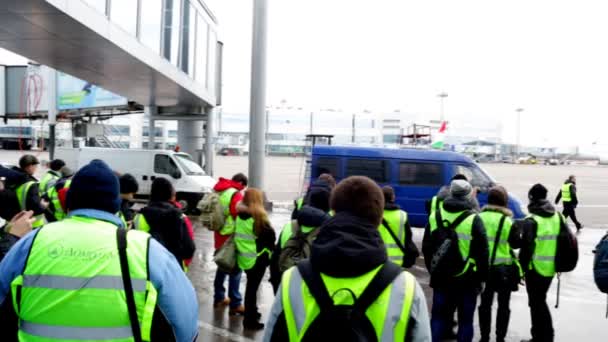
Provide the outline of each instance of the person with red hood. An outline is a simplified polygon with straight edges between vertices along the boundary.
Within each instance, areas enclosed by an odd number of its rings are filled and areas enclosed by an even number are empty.
[[[235,221],[238,215],[237,208],[237,204],[243,199],[243,195],[242,191],[247,187],[248,179],[244,174],[238,173],[233,176],[231,180],[220,177],[218,183],[214,186],[214,190],[219,194],[221,203],[225,208],[229,208],[229,213],[226,217],[226,222],[223,228],[218,232],[214,232],[214,246],[217,251],[235,231]],[[229,315],[240,315],[244,314],[245,310],[242,304],[243,300],[239,288],[242,271],[238,269],[229,274],[218,269],[216,272],[214,283],[214,308],[230,305]],[[226,298],[224,284],[226,277],[229,277],[228,298]]]

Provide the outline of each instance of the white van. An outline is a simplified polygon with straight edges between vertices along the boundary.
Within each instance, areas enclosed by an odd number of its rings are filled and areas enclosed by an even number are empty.
[[[189,211],[195,208],[198,202],[206,193],[210,193],[216,181],[206,174],[200,166],[192,160],[191,156],[185,153],[181,153],[168,150],[113,149],[92,147],[84,147],[82,148],[56,148],[55,158],[64,160],[67,166],[76,171],[96,158],[105,161],[113,170],[119,174],[129,173],[137,179],[139,186],[138,198],[147,198],[150,194],[152,181],[158,177],[163,177],[171,181],[177,193],[177,198]]]

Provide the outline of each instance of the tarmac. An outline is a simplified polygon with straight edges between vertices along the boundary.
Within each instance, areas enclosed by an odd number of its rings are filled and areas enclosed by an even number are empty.
[[[564,166],[485,164],[481,165],[493,178],[526,204],[527,190],[538,181],[544,184],[551,190],[549,196],[553,198],[568,175],[573,174],[578,177],[579,207],[577,213],[580,221],[586,226],[578,236],[580,257],[578,266],[573,272],[562,275],[560,305],[559,309],[555,309],[557,279],[553,281],[548,297],[556,333],[555,341],[568,341],[603,342],[608,341],[607,296],[596,289],[593,279],[593,249],[608,228],[608,178],[608,169],[600,166]],[[199,321],[199,341],[258,341],[262,339],[263,332],[242,331],[242,317],[229,317],[227,308],[213,309],[213,280],[216,268],[212,260],[213,250],[213,234],[196,223],[195,239],[197,250],[189,275],[197,292],[200,310]],[[290,205],[303,188],[304,158],[280,157],[269,157],[266,161],[266,182],[265,189],[269,199],[275,203],[275,209],[271,216],[273,227],[279,232],[290,217]],[[512,294],[511,305],[511,321],[507,341],[517,341],[529,337],[530,317],[525,288],[521,285],[519,291]],[[247,172],[247,157],[216,157],[214,175],[228,177],[237,172]],[[267,280],[268,273],[260,289],[258,302],[264,321],[268,316],[274,298],[271,286]],[[431,307],[432,291],[428,286],[429,278],[421,258],[411,270],[424,288],[429,308]],[[0,162],[16,163],[20,154],[10,151],[0,151]],[[423,229],[414,229],[414,239],[420,248]],[[244,296],[246,277],[243,273],[241,289]],[[40,154],[40,159],[45,159],[45,154]],[[480,337],[477,330],[475,340]]]

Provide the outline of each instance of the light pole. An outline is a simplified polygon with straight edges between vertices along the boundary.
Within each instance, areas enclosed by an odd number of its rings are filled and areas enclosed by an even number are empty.
[[[518,158],[520,153],[520,147],[521,127],[521,112],[525,111],[524,110],[523,108],[518,108],[516,109],[517,117],[517,125],[516,130],[517,128],[516,143],[516,158]]]
[[[441,123],[443,123],[445,119],[444,110],[444,102],[446,97],[447,99],[448,95],[446,92],[443,92],[437,95],[440,99],[440,119]]]

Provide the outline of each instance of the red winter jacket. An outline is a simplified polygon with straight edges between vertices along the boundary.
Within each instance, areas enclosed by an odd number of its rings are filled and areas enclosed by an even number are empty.
[[[185,225],[186,225],[190,238],[194,241],[194,231],[193,226],[191,221],[187,215],[184,215],[183,217]],[[179,209],[182,209],[182,205],[179,202],[175,201],[170,202],[176,207]],[[192,258],[184,260],[184,262],[187,267],[190,266],[191,262],[192,262]]]
[[[230,205],[230,213],[235,220],[237,216],[237,212],[236,207],[239,202],[243,199],[243,194],[240,192],[245,188],[240,183],[227,179],[220,177],[218,183],[214,186],[213,190],[217,192],[221,192],[226,190],[232,188],[236,189],[238,191],[232,198]],[[214,232],[214,246],[216,250],[221,247],[229,237],[229,235],[224,236],[218,233],[219,232]]]

